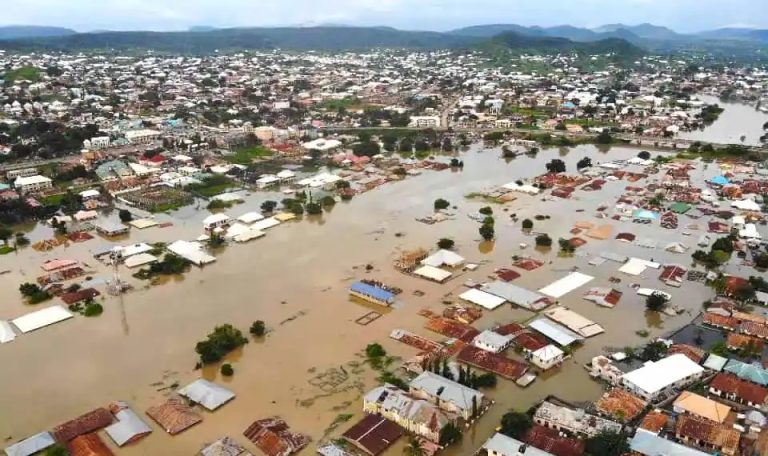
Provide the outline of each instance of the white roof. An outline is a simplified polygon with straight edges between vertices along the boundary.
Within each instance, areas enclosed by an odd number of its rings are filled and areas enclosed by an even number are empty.
[[[539,292],[554,298],[559,298],[581,286],[582,286],[594,279],[594,277],[578,272],[573,272],[568,275],[539,290]]]
[[[56,443],[52,435],[48,432],[42,432],[32,436],[15,444],[5,448],[5,452],[7,456],[28,456],[40,452]]]
[[[761,206],[754,201],[749,199],[746,199],[738,201],[732,201],[731,206],[742,210],[749,211],[755,211],[757,212],[761,211]]]
[[[463,257],[449,250],[442,249],[427,257],[421,261],[421,265],[427,265],[437,267],[444,265],[453,267],[462,264],[465,260]]]
[[[125,408],[114,414],[118,421],[106,427],[105,431],[118,446],[122,446],[134,438],[138,436],[150,433],[152,430],[131,408]]]
[[[746,224],[743,229],[739,230],[739,237],[744,238],[756,239],[760,239],[762,237],[758,232],[755,224]]]
[[[157,261],[156,257],[148,253],[142,253],[135,255],[128,258],[124,261],[125,266],[129,268],[133,268],[147,264],[152,263]]]
[[[490,454],[501,456],[517,456],[523,454],[526,456],[553,456],[552,454],[534,447],[526,444],[513,438],[500,433],[496,433],[486,441],[482,448],[486,450]],[[519,452],[522,449],[524,453]]]
[[[540,318],[527,325],[562,346],[567,346],[577,341],[583,340],[583,337],[563,326],[544,318]]]
[[[502,188],[509,190],[516,191],[520,192],[534,195],[539,193],[540,189],[529,184],[525,184],[519,185],[515,182],[511,182],[502,186]]]
[[[158,222],[152,219],[142,218],[144,219],[138,219],[128,222],[128,224],[138,229],[144,229],[158,225]]]
[[[622,377],[622,382],[629,383],[645,393],[653,394],[675,383],[694,375],[699,374],[704,370],[701,366],[691,360],[683,354],[675,354],[655,362],[649,362],[640,368],[625,374]]]
[[[342,144],[340,141],[332,139],[327,140],[322,138],[319,138],[312,141],[308,142],[302,144],[302,147],[308,150],[314,149],[324,151],[332,149],[338,147]]]
[[[631,275],[638,275],[645,271],[648,267],[656,269],[660,267],[661,264],[633,257],[626,263],[618,269],[621,272]]]
[[[210,215],[203,220],[203,225],[208,226],[219,223],[229,221],[230,217],[223,213],[219,213]]]
[[[11,321],[22,333],[27,333],[55,323],[57,323],[73,317],[73,314],[59,304],[54,306],[32,312]]]
[[[36,176],[21,177],[17,178],[14,182],[14,186],[19,187],[27,185],[42,184],[40,183],[52,182],[50,178],[40,175],[34,175]]]
[[[100,192],[98,190],[94,189],[91,189],[80,192],[79,195],[84,198],[96,197],[100,196]]]
[[[0,320],[0,343],[7,343],[12,341],[15,339],[16,335],[10,323],[4,320]]]
[[[215,410],[227,402],[235,397],[234,393],[228,389],[204,379],[199,379],[177,390],[177,393],[195,402],[200,404],[207,409],[211,411]]]
[[[554,345],[549,344],[533,352],[532,356],[545,362],[551,360],[556,359],[565,353],[560,349]]]
[[[510,342],[509,337],[501,335],[493,331],[489,330],[484,330],[473,339],[473,344],[479,348],[486,348],[483,346],[492,347],[497,347],[500,349],[506,348]]]
[[[413,274],[433,280],[440,282],[442,282],[450,277],[453,273],[429,265],[425,265],[413,271]]]
[[[281,222],[273,217],[269,217],[258,221],[252,224],[251,228],[256,230],[261,231],[271,228],[280,224]]]
[[[283,170],[279,172],[278,172],[276,176],[281,179],[287,179],[295,177],[296,175],[293,171],[289,170]]]
[[[471,288],[460,295],[459,298],[490,310],[497,308],[505,302],[505,299],[480,290],[479,289]]]
[[[128,258],[128,257],[151,251],[153,248],[145,243],[132,244],[132,245],[116,247],[115,250],[119,250],[124,258]]]
[[[214,262],[216,258],[202,251],[202,247],[199,243],[186,241],[182,240],[178,240],[167,246],[167,249],[173,253],[187,259],[197,265],[201,265]]]
[[[236,219],[241,222],[246,224],[250,224],[264,219],[264,217],[261,213],[257,212],[249,212],[244,214]]]
[[[466,411],[472,409],[472,398],[475,397],[478,407],[481,403],[484,395],[478,391],[428,371],[425,371],[409,383],[409,387],[425,391],[431,396],[439,396],[442,401],[447,401],[453,403],[458,409]]]

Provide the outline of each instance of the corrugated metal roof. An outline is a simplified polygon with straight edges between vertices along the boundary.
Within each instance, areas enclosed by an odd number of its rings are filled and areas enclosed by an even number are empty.
[[[394,301],[395,297],[393,293],[383,289],[361,282],[355,282],[350,286],[350,291],[362,294],[373,298],[380,301],[386,302],[390,302]]]
[[[28,456],[39,452],[55,444],[56,443],[52,435],[48,432],[41,432],[41,433],[34,435],[15,444],[5,448],[5,452],[7,456]]]
[[[121,446],[140,436],[151,433],[152,429],[131,409],[123,409],[114,414],[117,419],[117,422],[105,428],[106,432],[115,443],[116,445]]]
[[[234,393],[228,389],[204,379],[199,379],[177,390],[177,393],[188,398],[194,402],[199,403],[207,409],[213,411],[235,397]]]

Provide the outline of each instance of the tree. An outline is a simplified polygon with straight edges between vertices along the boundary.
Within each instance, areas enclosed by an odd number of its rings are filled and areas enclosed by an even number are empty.
[[[642,151],[637,154],[637,157],[643,159],[643,160],[647,160],[651,158],[651,156],[650,152],[646,151]]]
[[[266,330],[264,321],[260,320],[255,320],[250,327],[249,331],[252,336],[256,337],[262,337],[265,333]]]
[[[613,143],[613,138],[611,134],[607,131],[603,131],[596,137],[595,142],[598,144],[609,144]]]
[[[438,240],[437,244],[438,248],[443,249],[451,249],[453,248],[455,244],[454,240],[447,238],[442,238]]]
[[[235,349],[249,342],[243,335],[241,331],[235,328],[230,324],[225,324],[220,326],[215,327],[213,332],[208,335],[206,339],[197,343],[195,349],[200,356],[201,363],[206,364],[216,362],[220,360],[230,352]]]
[[[372,343],[367,345],[365,350],[367,358],[380,358],[386,356],[387,352],[385,350],[380,344],[376,343]]]
[[[524,437],[527,432],[533,425],[531,418],[526,414],[512,411],[503,415],[501,422],[501,427],[500,432],[505,435],[520,440]]]
[[[575,252],[575,247],[571,244],[570,240],[564,238],[560,238],[558,241],[560,249],[561,252],[570,254],[571,253]]]
[[[532,230],[534,225],[532,220],[528,219],[524,219],[522,223],[522,228],[525,230]]]
[[[726,342],[724,341],[719,341],[713,345],[710,350],[710,353],[723,357],[729,357],[729,353]]]
[[[552,240],[546,233],[544,233],[537,236],[536,236],[535,240],[536,246],[545,247],[551,247],[553,241]]]
[[[130,211],[124,209],[120,209],[118,214],[121,221],[121,222],[126,223],[130,222],[134,219]]]
[[[308,203],[307,203],[305,207],[307,213],[311,215],[317,215],[322,213],[322,208],[320,204],[316,202],[312,201]]]
[[[490,206],[487,206],[480,208],[478,212],[483,215],[489,216],[493,215],[493,210]]]
[[[272,213],[274,211],[277,206],[277,202],[270,200],[266,200],[268,201],[264,201],[261,205],[261,208],[262,212],[268,213]]]
[[[546,168],[549,173],[562,173],[566,172],[566,166],[564,161],[560,159],[553,159],[548,163],[546,164]]]
[[[668,299],[666,295],[658,292],[654,292],[646,298],[646,308],[651,311],[659,311],[663,309],[667,303]]]
[[[485,223],[481,225],[479,229],[479,233],[484,240],[488,241],[492,240],[495,236],[495,230],[493,226],[493,225]]]
[[[484,373],[477,376],[472,375],[471,387],[476,388],[494,388],[497,384],[497,378],[495,374],[491,373]]]
[[[630,448],[628,442],[628,435],[623,432],[618,432],[609,430],[605,430],[586,440],[586,452],[592,456],[620,456],[629,452]]]
[[[638,355],[639,358],[644,361],[657,361],[665,357],[668,349],[664,343],[660,341],[658,341],[647,344],[643,349]]]
[[[7,241],[13,234],[13,230],[9,228],[4,226],[0,226],[0,238],[3,242],[7,242]]]
[[[320,199],[320,205],[326,208],[334,206],[336,203],[336,201],[334,197],[329,195],[327,195]]]
[[[444,426],[440,432],[439,441],[440,446],[445,447],[450,446],[450,445],[461,441],[463,437],[461,430],[457,426],[452,423],[449,423]]]
[[[222,376],[228,377],[232,376],[234,374],[234,370],[231,364],[227,363],[226,363],[221,366],[220,372]]]
[[[404,454],[407,456],[426,456],[425,452],[421,446],[421,442],[415,436],[411,436],[408,443],[404,449]]]
[[[446,209],[450,207],[450,203],[446,200],[441,198],[435,200],[433,205],[435,210],[441,210]]]
[[[65,446],[57,443],[52,446],[47,448],[43,454],[45,456],[68,456],[69,454]]]
[[[592,167],[592,163],[591,158],[587,157],[583,158],[577,162],[577,170],[580,170],[584,168]]]

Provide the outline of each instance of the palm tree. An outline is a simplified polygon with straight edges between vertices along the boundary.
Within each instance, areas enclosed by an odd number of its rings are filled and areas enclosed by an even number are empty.
[[[404,454],[407,456],[425,456],[426,452],[422,449],[420,441],[415,437],[410,437],[408,445],[404,449]]]

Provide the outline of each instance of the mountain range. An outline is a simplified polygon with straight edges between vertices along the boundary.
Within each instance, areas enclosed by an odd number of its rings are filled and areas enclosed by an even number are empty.
[[[732,55],[737,51],[761,53],[760,49],[768,46],[768,30],[736,28],[726,28],[694,34],[680,34],[668,28],[649,24],[630,25],[610,24],[592,29],[565,25],[552,27],[526,26],[514,24],[489,24],[466,27],[446,32],[400,30],[390,27],[323,26],[220,28],[205,26],[195,26],[186,31],[168,32],[136,31],[111,31],[79,33],[69,29],[56,27],[12,26],[0,27],[0,49],[32,50],[36,49],[70,51],[109,49],[120,51],[147,49],[172,53],[207,53],[219,50],[260,49],[330,50],[384,48],[468,48],[492,42],[516,49],[597,52],[617,52],[638,55],[639,48],[654,51],[688,50],[692,48],[719,49],[723,55]],[[588,47],[583,43],[596,43]]]

